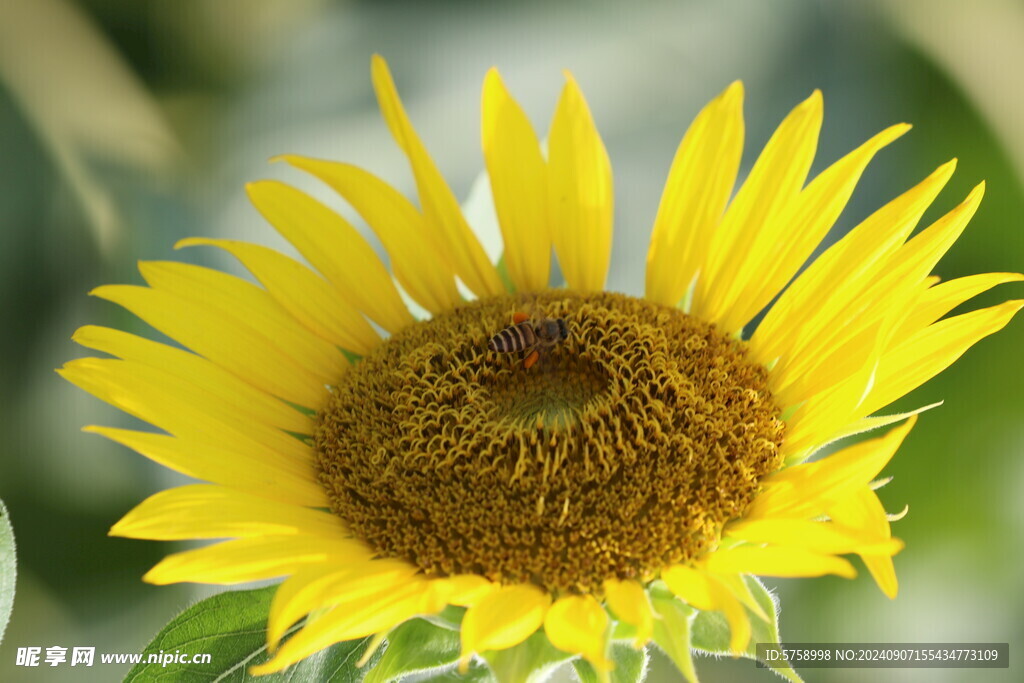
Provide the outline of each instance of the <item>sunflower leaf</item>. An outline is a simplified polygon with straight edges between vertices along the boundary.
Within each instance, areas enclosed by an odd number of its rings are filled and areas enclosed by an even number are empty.
[[[486,652],[482,655],[499,683],[534,683],[546,680],[552,671],[574,656],[559,650],[552,645],[543,631],[538,631],[525,641],[514,647],[503,650]]]
[[[440,669],[454,664],[460,655],[460,640],[458,632],[434,625],[422,619],[414,619],[401,624],[388,635],[386,648],[378,663],[365,677],[365,683],[388,683],[399,680],[409,674]]]
[[[636,649],[627,643],[613,642],[611,646],[610,659],[615,663],[615,667],[609,674],[609,683],[638,683],[645,680],[649,656],[646,649]],[[572,663],[576,673],[581,683],[599,683],[601,679],[590,663],[582,659],[575,659]]]
[[[0,641],[1,643],[12,612],[16,580],[16,557],[13,531],[5,505],[0,500]]]
[[[222,683],[280,683],[311,680],[335,683],[354,683],[362,680],[366,670],[356,666],[370,638],[339,643],[298,662],[282,672],[258,677],[249,674],[249,667],[267,662],[266,624],[270,603],[277,585],[261,589],[225,592],[202,601],[184,611],[164,627],[144,650],[141,661],[130,670],[124,680],[131,683],[172,680],[215,680]],[[187,657],[188,663],[160,662],[179,653]],[[208,663],[191,663],[192,655],[211,654]],[[366,666],[372,666],[379,657],[378,652]],[[150,655],[156,655],[153,662],[146,661]]]
[[[770,616],[768,620],[763,619],[748,610],[752,632],[747,649],[740,656],[757,660],[756,647],[758,643],[780,644],[778,624],[778,606],[775,599],[765,586],[754,576],[744,576],[745,581],[753,596],[764,612]],[[692,645],[696,650],[722,655],[732,654],[730,650],[730,629],[728,623],[720,611],[700,611],[694,620]],[[771,670],[780,676],[795,683],[802,682],[801,677],[789,666],[771,666]]]
[[[669,658],[690,683],[697,683],[698,679],[693,662],[691,648],[691,626],[696,610],[665,590],[654,587],[649,591],[652,605],[659,618],[654,620],[653,641]]]

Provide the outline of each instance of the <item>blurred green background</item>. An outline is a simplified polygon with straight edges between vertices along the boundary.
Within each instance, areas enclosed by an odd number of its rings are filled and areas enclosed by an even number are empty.
[[[326,0],[0,0],[0,260],[2,440],[0,495],[9,508],[18,544],[20,569],[14,614],[0,651],[0,680],[103,681],[121,678],[127,666],[15,668],[16,647],[95,645],[100,652],[137,652],[179,610],[212,590],[189,585],[156,588],[139,577],[174,545],[106,537],[110,525],[145,496],[182,479],[115,444],[78,432],[83,424],[126,424],[128,418],[60,380],[52,369],[84,353],[68,340],[79,324],[98,323],[140,329],[128,315],[85,294],[104,282],[138,282],[136,260],[176,258],[229,265],[200,251],[174,255],[171,244],[189,234],[239,237],[284,247],[244,199],[243,182],[269,176],[287,179],[352,215],[324,190],[265,161],[284,152],[347,160],[371,169],[409,193],[413,180],[375,109],[368,62],[373,51],[387,56],[413,120],[459,197],[466,197],[482,166],[479,144],[479,90],[486,68],[496,64],[540,131],[546,130],[566,68],[573,71],[586,94],[613,161],[616,189],[616,220],[610,289],[640,295],[649,230],[672,155],[687,124],[705,102],[738,77],[747,84],[745,169],[785,112],[817,87],[824,91],[826,113],[817,171],[888,124],[906,120],[916,127],[874,161],[830,240],[954,155],[960,158],[959,170],[925,221],[952,207],[982,178],[989,182],[983,207],[937,272],[946,279],[971,273],[1024,270],[1024,80],[1024,4],[1012,0],[859,2],[733,0],[728,2],[333,2]],[[1018,320],[895,407],[904,409],[944,399],[943,407],[925,414],[888,471],[896,480],[881,492],[889,510],[911,509],[894,530],[908,545],[895,560],[902,588],[896,602],[887,600],[867,578],[768,581],[782,596],[782,638],[791,642],[1010,642],[1012,663],[1024,645],[1024,583],[1020,539],[1024,530],[1024,392],[1020,362],[1024,321]],[[807,670],[808,681],[1019,681],[1016,667],[1006,670]],[[703,681],[773,680],[748,661],[699,660]],[[1015,284],[983,296],[973,307],[1024,294]],[[651,681],[682,680],[655,658]]]

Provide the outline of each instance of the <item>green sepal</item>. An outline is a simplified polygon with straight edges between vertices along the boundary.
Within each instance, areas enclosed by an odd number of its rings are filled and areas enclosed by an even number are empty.
[[[655,584],[649,590],[649,595],[653,609],[659,618],[655,618],[653,626],[653,641],[669,658],[684,677],[691,683],[699,683],[692,657],[691,642],[691,624],[698,611],[675,596],[662,586]]]
[[[12,612],[16,583],[16,551],[13,531],[5,504],[0,500],[0,641],[1,643]]]
[[[130,669],[124,680],[133,683],[174,680],[214,680],[224,683],[283,683],[297,681],[322,681],[332,683],[357,683],[379,657],[379,651],[363,669],[356,666],[371,638],[367,638],[340,643],[312,655],[278,673],[257,677],[249,675],[249,668],[270,660],[266,638],[266,624],[271,600],[278,586],[271,586],[261,589],[224,592],[202,601],[184,611],[164,627],[143,651],[143,662]],[[209,653],[212,661],[204,664],[146,663],[147,655],[181,653],[190,655]],[[299,629],[298,625],[289,630],[289,635]]]
[[[437,626],[423,619],[416,618],[408,621],[397,627],[389,633],[383,653],[378,663],[365,677],[365,683],[388,683],[401,680],[404,676],[414,673],[442,670],[455,664],[460,654],[460,642],[459,633],[450,629]]]
[[[552,671],[574,656],[556,648],[549,641],[542,629],[515,647],[497,651],[487,651],[482,654],[498,683],[535,683],[546,680]]]
[[[606,678],[602,678],[589,662],[581,658],[572,660],[572,664],[581,683],[601,683],[606,680],[610,683],[639,683],[645,680],[649,657],[645,648],[635,649],[630,643],[622,642],[613,642],[610,648],[609,657],[616,667],[608,673]]]
[[[754,576],[745,575],[744,580],[755,600],[770,619],[766,620],[746,609],[751,622],[751,636],[747,649],[738,655],[756,660],[756,644],[761,643],[779,644],[778,605],[768,589]],[[700,611],[693,622],[692,633],[692,646],[697,650],[718,655],[732,655],[730,648],[730,629],[727,621],[720,611]],[[780,676],[796,683],[802,683],[802,679],[789,665],[784,666],[770,666],[771,670]]]

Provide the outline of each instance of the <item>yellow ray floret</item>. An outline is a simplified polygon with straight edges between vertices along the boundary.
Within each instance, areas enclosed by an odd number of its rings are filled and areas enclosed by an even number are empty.
[[[509,94],[496,69],[491,69],[485,77],[482,100],[482,146],[495,207],[505,247],[505,258],[510,278],[518,291],[539,291],[547,287],[549,278],[551,243],[547,204],[547,163],[543,157],[535,131],[519,105]]]
[[[382,114],[393,136],[408,158],[415,178],[422,210],[442,249],[442,253],[455,272],[478,297],[499,295],[504,289],[496,270],[463,216],[457,200],[433,162],[408,119],[385,61],[381,56],[375,55],[372,61],[372,79]]]
[[[582,291],[600,291],[604,288],[611,254],[613,207],[612,175],[610,160],[594,124],[590,111],[577,84],[570,74],[566,73],[566,81],[551,124],[548,141],[549,151],[548,188],[549,216],[553,244],[564,276],[570,288]]]
[[[675,155],[656,215],[647,260],[645,296],[649,299],[670,306],[676,306],[685,295],[698,271],[704,266],[712,234],[719,224],[733,189],[742,153],[744,135],[742,83],[736,81],[702,110],[687,131]]]

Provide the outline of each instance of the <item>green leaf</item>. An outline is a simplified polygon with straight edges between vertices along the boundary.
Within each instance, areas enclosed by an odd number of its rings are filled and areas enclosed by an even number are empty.
[[[660,618],[654,620],[653,641],[669,658],[690,683],[697,683],[698,679],[693,662],[691,648],[691,624],[697,611],[673,595],[666,589],[653,586],[649,594],[653,608]]]
[[[615,663],[615,668],[610,672],[607,680],[611,683],[638,683],[645,680],[648,661],[648,655],[646,649],[636,650],[631,644],[622,642],[613,642],[610,649],[610,659]],[[600,683],[602,679],[590,663],[581,658],[573,660],[572,664],[581,683]]]
[[[754,598],[770,619],[766,620],[746,610],[751,622],[752,634],[746,651],[740,653],[743,657],[756,659],[756,644],[761,643],[779,644],[778,607],[769,590],[754,576],[743,576]],[[698,612],[693,624],[692,647],[708,653],[730,655],[730,629],[728,623],[722,613],[718,611]],[[778,675],[796,683],[802,682],[801,677],[787,665],[769,667]]]
[[[552,645],[543,631],[538,631],[525,641],[512,648],[498,651],[488,651],[482,655],[499,683],[533,683],[546,680],[547,676],[556,668],[574,656],[559,650]]]
[[[369,638],[339,643],[299,662],[280,673],[257,677],[251,676],[247,670],[270,659],[266,642],[266,623],[270,603],[277,585],[261,589],[225,592],[202,601],[186,610],[164,627],[144,650],[143,662],[132,668],[125,678],[125,682],[138,683],[148,681],[187,680],[217,681],[221,683],[280,683],[296,681],[323,681],[333,683],[354,683],[361,680],[367,670],[354,666],[363,654]],[[145,663],[149,654],[172,655],[177,653],[192,655],[207,653],[211,655],[209,663]],[[366,666],[371,667],[379,656],[378,652]],[[300,627],[296,626],[289,632],[294,633]]]
[[[0,642],[2,642],[6,627],[9,621],[13,607],[16,581],[16,552],[13,531],[5,505],[0,500]]]
[[[388,683],[399,680],[407,674],[439,669],[454,664],[458,659],[460,652],[460,640],[458,632],[434,625],[422,619],[414,619],[401,624],[388,635],[386,648],[378,663],[365,677],[365,683]]]

